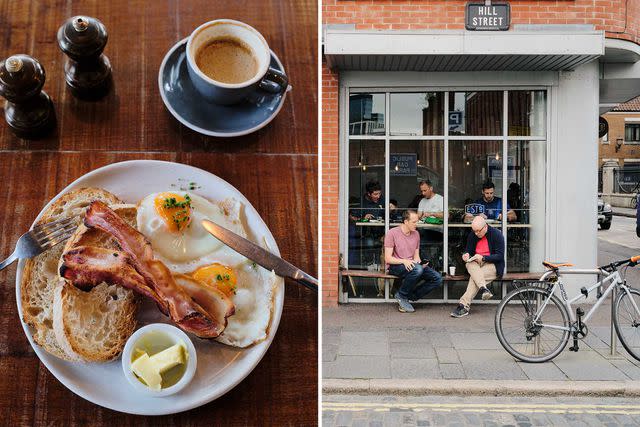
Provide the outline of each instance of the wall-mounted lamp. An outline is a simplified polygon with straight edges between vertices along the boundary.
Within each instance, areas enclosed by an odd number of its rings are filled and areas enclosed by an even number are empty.
[[[616,139],[615,148],[615,152],[618,152],[620,149],[623,143],[623,138],[619,137],[617,138]]]

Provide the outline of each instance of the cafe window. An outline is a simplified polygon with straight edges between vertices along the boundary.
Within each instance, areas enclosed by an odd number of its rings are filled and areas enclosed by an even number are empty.
[[[625,123],[625,143],[640,143],[640,123]]]
[[[345,265],[350,269],[384,272],[384,236],[388,229],[401,225],[403,212],[410,208],[419,212],[420,202],[431,207],[417,227],[421,238],[420,254],[436,271],[445,272],[452,266],[462,273],[466,270],[461,259],[473,215],[484,214],[490,225],[502,231],[506,240],[507,272],[538,271],[544,256],[545,240],[546,137],[547,95],[545,90],[503,91],[462,91],[360,92],[352,90],[349,96],[347,212],[348,239],[341,246],[346,253]],[[346,290],[351,298],[390,298],[384,292],[384,280],[364,277],[355,279]],[[442,298],[442,291],[429,297]]]

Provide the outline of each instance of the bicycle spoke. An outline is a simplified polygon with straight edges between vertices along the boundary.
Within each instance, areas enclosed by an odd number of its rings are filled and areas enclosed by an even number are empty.
[[[497,311],[498,338],[507,351],[520,360],[529,361],[540,361],[547,360],[562,350],[568,339],[568,331],[540,326],[542,324],[568,328],[568,318],[564,309],[556,298],[551,297],[546,291],[538,288],[521,288],[505,298]],[[542,313],[538,313],[542,304],[546,304]],[[539,319],[534,322],[535,317]],[[514,300],[514,304],[509,303]]]
[[[633,289],[629,289],[629,292],[624,291],[616,301],[614,320],[615,327],[619,338],[624,347],[630,355],[639,360],[640,360],[640,313],[635,309],[640,306],[640,291]]]

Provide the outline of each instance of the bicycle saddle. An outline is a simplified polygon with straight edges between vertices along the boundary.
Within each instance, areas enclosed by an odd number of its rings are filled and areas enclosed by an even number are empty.
[[[565,262],[559,262],[543,261],[542,264],[546,267],[550,269],[556,269],[560,267],[569,267],[573,266],[573,264]]]

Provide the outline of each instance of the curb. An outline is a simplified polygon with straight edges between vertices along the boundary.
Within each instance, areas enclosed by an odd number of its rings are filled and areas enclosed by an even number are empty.
[[[495,396],[589,396],[612,397],[640,397],[640,381],[543,381],[521,380],[453,380],[431,379],[322,379],[323,395],[392,395],[409,396],[432,395]]]

